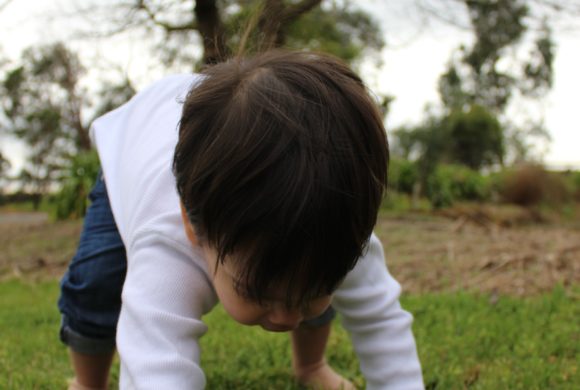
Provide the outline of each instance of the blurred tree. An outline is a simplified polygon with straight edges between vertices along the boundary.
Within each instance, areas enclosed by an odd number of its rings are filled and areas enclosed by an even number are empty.
[[[97,93],[98,102],[93,109],[93,113],[92,118],[97,118],[113,110],[128,101],[136,92],[136,91],[130,79],[125,75],[119,82],[101,81],[100,87]]]
[[[504,114],[514,95],[536,99],[545,95],[552,86],[553,76],[554,45],[550,28],[544,18],[532,28],[530,2],[522,0],[443,0],[452,9],[457,10],[460,3],[467,12],[468,28],[473,32],[474,40],[470,45],[462,45],[453,54],[446,70],[441,76],[439,82],[439,92],[443,106],[442,113],[428,115],[423,124],[418,126],[399,130],[395,135],[395,143],[402,150],[413,151],[418,159],[423,184],[438,162],[459,163],[475,169],[503,163],[508,147],[513,160],[527,159],[529,144],[526,140],[533,136],[537,139],[548,140],[548,135],[541,121],[517,126]],[[456,24],[461,18],[443,13],[429,0],[416,0],[416,4],[447,23]],[[522,48],[524,40],[529,43],[527,57]],[[535,0],[548,7],[548,1]],[[568,7],[575,2],[567,2]]]
[[[449,132],[444,119],[431,113],[427,112],[425,119],[418,126],[408,126],[395,129],[391,132],[392,138],[391,146],[395,157],[401,157],[406,159],[417,160],[418,176],[421,192],[425,191],[429,176],[433,173],[438,163],[448,159],[450,146],[449,137]]]
[[[125,0],[114,5],[114,11],[106,14],[118,14],[121,10],[122,17],[112,23],[116,26],[104,34],[116,33],[130,29],[144,28],[150,38],[161,32],[162,38],[157,46],[165,65],[181,64],[191,67],[218,62],[238,52],[240,46],[248,51],[262,50],[273,47],[285,47],[303,49],[313,49],[332,53],[348,61],[360,59],[363,54],[378,54],[384,45],[383,35],[380,27],[371,15],[353,7],[354,1],[306,0],[149,0],[129,1]]]
[[[29,150],[28,159],[19,177],[27,190],[40,195],[46,192],[53,183],[60,178],[58,172],[70,165],[70,160],[77,152],[90,150],[91,144],[88,131],[91,119],[84,113],[92,108],[86,92],[81,86],[80,81],[86,71],[78,57],[61,43],[56,43],[50,45],[30,48],[24,51],[19,62],[7,70],[0,84],[0,102],[7,124],[1,128],[3,133],[15,136],[26,143]],[[126,81],[118,86],[108,86],[107,93],[102,92],[100,104],[93,111],[100,112],[120,104],[134,92],[130,84]]]
[[[504,154],[504,143],[503,130],[499,122],[493,114],[481,106],[472,105],[467,112],[459,110],[453,111],[445,121],[447,128],[450,161],[457,162],[475,170],[478,170],[485,166],[489,166],[503,162]]]
[[[44,193],[51,180],[51,173],[63,164],[62,154],[77,147],[83,149],[91,148],[87,130],[81,122],[81,104],[77,81],[84,71],[77,57],[73,55],[61,44],[51,46],[26,50],[22,56],[22,63],[7,72],[1,85],[3,97],[3,110],[9,124],[4,130],[23,140],[30,148],[28,167],[24,169],[20,177],[36,193]]]
[[[451,59],[447,71],[440,77],[439,90],[443,103],[449,110],[462,109],[475,103],[497,113],[502,113],[509,103],[515,89],[528,96],[540,96],[551,88],[553,76],[554,45],[548,25],[544,22],[527,59],[519,58],[520,66],[510,67],[500,62],[509,54],[509,49],[516,50],[524,35],[529,31],[526,20],[530,12],[527,2],[523,0],[464,0],[469,16],[475,38],[471,47],[462,45]]]
[[[11,166],[10,162],[6,159],[2,153],[1,151],[0,154],[0,181],[6,179],[8,174],[8,170],[9,170]]]
[[[84,216],[89,203],[88,195],[96,180],[100,166],[99,158],[95,150],[81,152],[71,157],[70,162],[66,170],[62,171],[60,181],[62,185],[56,197],[56,215],[57,219],[64,219],[70,217],[78,218]]]
[[[403,125],[388,132],[389,140],[389,147],[392,155],[405,160],[415,160],[420,153],[416,131],[417,127],[407,125]]]
[[[471,46],[462,45],[452,57],[446,71],[439,79],[439,92],[443,103],[448,112],[465,112],[475,106],[482,107],[498,116],[503,125],[498,129],[507,129],[502,136],[508,145],[513,160],[520,160],[528,156],[529,144],[525,141],[533,137],[541,143],[550,139],[541,119],[523,126],[513,125],[511,120],[503,115],[515,95],[537,99],[541,98],[551,89],[553,82],[553,64],[555,52],[551,29],[544,18],[540,23],[538,30],[531,28],[530,23],[531,14],[529,1],[521,0],[461,0],[467,9],[475,40]],[[457,131],[455,136],[460,136],[463,143],[474,144],[482,141],[483,134],[474,132],[461,134]],[[521,47],[525,39],[533,41],[526,56]],[[488,127],[492,134],[488,134],[483,140],[489,140],[496,136],[496,126]],[[475,167],[473,160],[468,166]]]
[[[30,194],[33,204],[34,209],[38,211],[42,197],[48,185],[48,180],[45,174],[32,171],[32,169],[41,169],[42,167],[31,165],[28,169],[23,167],[15,179],[19,184],[20,186],[19,192],[23,193]]]
[[[422,190],[426,190],[430,179],[440,163],[455,164],[461,164],[470,168],[476,170],[502,163],[505,155],[504,134],[502,126],[495,115],[484,107],[477,105],[472,105],[466,110],[456,109],[445,115],[437,115],[429,112],[422,123],[413,127],[407,126],[391,131],[393,155],[407,159],[417,160],[418,177]]]
[[[129,12],[118,26],[119,31],[136,25],[154,33],[162,31],[164,38],[158,47],[166,64],[180,62],[192,67],[199,63],[200,58],[205,65],[225,59],[240,45],[250,51],[285,45],[290,47],[322,50],[336,54],[349,61],[360,58],[364,52],[380,51],[384,44],[380,29],[370,15],[352,8],[348,1],[327,1],[321,6],[322,0],[305,0],[295,1],[269,0],[263,1],[235,0],[128,0],[114,5]],[[21,138],[29,147],[29,157],[19,177],[27,190],[40,194],[45,193],[53,182],[63,179],[60,172],[75,165],[74,154],[90,150],[91,146],[88,131],[91,118],[111,110],[131,97],[135,92],[128,78],[119,84],[105,83],[98,94],[98,103],[93,105],[81,84],[85,69],[77,55],[61,43],[25,49],[19,62],[8,68],[0,84],[0,103],[8,123],[1,132]],[[197,53],[201,45],[204,54]]]

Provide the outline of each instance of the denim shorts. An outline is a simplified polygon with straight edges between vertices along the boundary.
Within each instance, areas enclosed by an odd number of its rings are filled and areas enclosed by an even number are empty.
[[[89,196],[91,203],[86,214],[77,251],[61,281],[61,294],[57,305],[62,315],[60,339],[76,352],[93,355],[109,353],[115,349],[116,328],[121,306],[121,294],[127,268],[126,252],[112,213],[102,173],[99,173],[96,183]],[[320,316],[304,322],[305,326],[316,327],[329,323],[335,316],[334,309],[330,308]]]
[[[60,339],[72,349],[80,353],[91,354],[110,353],[115,347],[116,328],[121,306],[121,294],[127,267],[126,252],[114,220],[102,175],[100,172],[96,183],[89,196],[91,203],[87,211],[76,254],[73,258],[66,273],[61,280],[61,293],[58,304],[62,317]]]

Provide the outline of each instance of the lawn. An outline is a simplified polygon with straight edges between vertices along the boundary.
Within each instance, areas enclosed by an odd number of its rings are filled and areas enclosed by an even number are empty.
[[[442,292],[418,294],[403,297],[402,304],[415,315],[414,329],[423,366],[427,389],[580,389],[580,289],[576,287],[557,287],[550,292],[522,298],[471,292]],[[59,285],[54,281],[32,282],[14,279],[0,282],[0,389],[61,389],[72,374],[67,361],[66,351],[57,338],[59,318],[55,305]],[[287,335],[266,333],[258,329],[237,326],[219,307],[204,319],[211,329],[202,340],[203,356],[202,364],[207,374],[208,389],[298,389],[291,377]],[[364,382],[357,368],[357,363],[346,334],[337,320],[328,351],[328,359],[334,367],[362,387]],[[118,366],[113,371],[113,386],[117,384]]]
[[[443,218],[427,214],[411,215],[380,215],[376,230],[384,245],[390,270],[404,287],[403,305],[416,316],[414,328],[427,389],[580,389],[580,224],[536,224],[483,226],[463,218]],[[58,340],[59,316],[55,304],[58,293],[57,283],[74,251],[81,227],[80,221],[50,222],[46,217],[23,210],[0,210],[0,377],[0,389],[61,389],[72,375],[65,349]],[[289,344],[286,335],[266,333],[260,330],[236,325],[218,308],[205,318],[211,329],[202,340],[203,354],[202,363],[207,375],[209,389],[298,389],[291,379]],[[365,384],[346,334],[337,320],[328,351],[328,358],[332,365],[362,388]],[[112,389],[118,382],[118,364],[113,371]]]

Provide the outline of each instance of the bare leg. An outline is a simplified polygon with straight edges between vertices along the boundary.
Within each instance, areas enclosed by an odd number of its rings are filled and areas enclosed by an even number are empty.
[[[76,377],[73,383],[71,383],[69,389],[72,390],[107,389],[108,385],[109,373],[115,352],[113,350],[112,353],[95,355],[82,354],[69,349],[69,353]]]

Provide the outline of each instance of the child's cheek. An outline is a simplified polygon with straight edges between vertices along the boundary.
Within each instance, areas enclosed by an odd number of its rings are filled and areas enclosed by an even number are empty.
[[[222,300],[222,304],[227,313],[237,322],[246,325],[259,325],[266,314],[266,310],[257,305],[248,302],[242,299],[232,299],[228,299]]]

